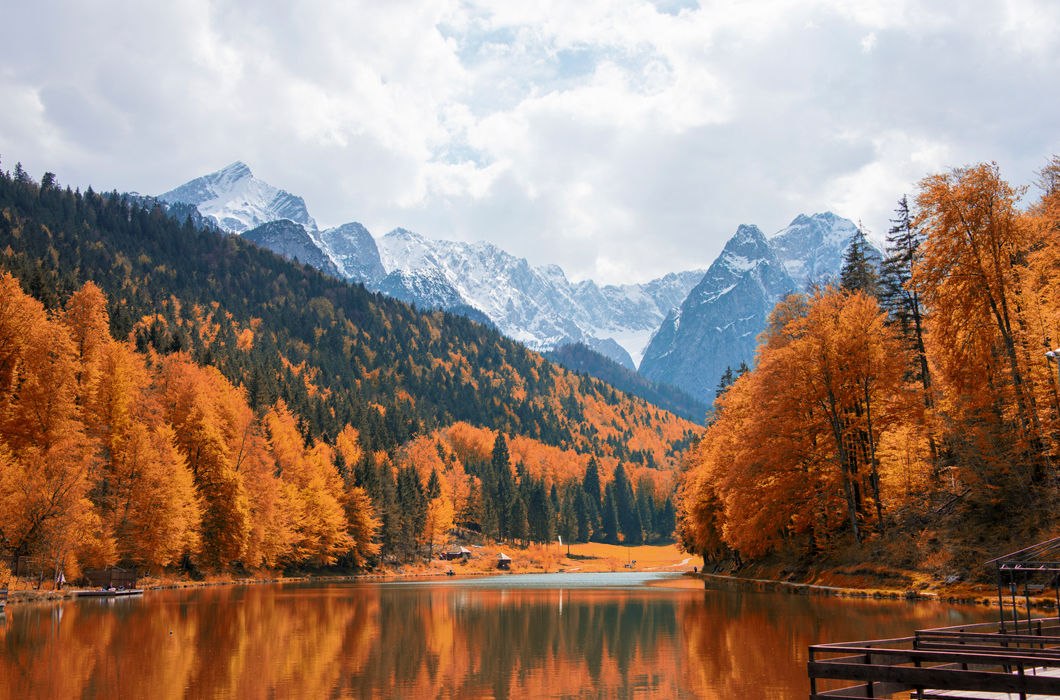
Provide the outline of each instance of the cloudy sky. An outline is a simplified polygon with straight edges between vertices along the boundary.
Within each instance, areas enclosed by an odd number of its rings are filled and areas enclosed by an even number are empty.
[[[997,161],[1010,181],[1026,184],[1060,146],[1060,3],[1049,0],[943,2],[820,0],[698,3],[693,0],[420,1],[210,2],[206,0],[55,2],[7,3],[0,33],[0,156],[4,170],[20,160],[33,177],[52,170],[63,184],[157,193],[241,159],[263,180],[303,196],[321,226],[359,220],[378,236],[400,225],[440,239],[489,240],[537,264],[557,262],[572,276],[608,282],[645,280],[669,271],[708,265],[739,223],[756,223],[768,234],[801,212],[836,211],[882,236],[897,198],[927,173],[980,161]]]

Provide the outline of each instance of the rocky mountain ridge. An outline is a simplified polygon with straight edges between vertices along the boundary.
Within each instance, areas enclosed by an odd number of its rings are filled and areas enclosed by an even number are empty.
[[[259,180],[243,162],[237,162],[210,174],[201,176],[157,197],[166,203],[195,206],[204,218],[229,233],[242,235],[290,259],[296,259],[422,308],[450,311],[491,323],[510,337],[538,351],[580,342],[634,371],[649,340],[669,311],[678,306],[702,275],[702,269],[673,273],[644,284],[600,285],[591,280],[571,282],[557,265],[535,267],[490,243],[436,240],[399,228],[376,240],[363,225],[354,221],[322,231],[310,215],[303,199]],[[299,225],[305,232],[272,223],[285,219]]]
[[[357,221],[320,231],[302,198],[258,180],[246,165],[238,161],[214,173],[197,178],[157,197],[173,206],[192,207],[207,221],[230,233],[240,234],[275,252],[422,308],[450,311],[496,327],[507,336],[541,352],[578,342],[654,382],[675,385],[706,405],[713,401],[716,384],[726,368],[753,364],[756,341],[774,304],[785,294],[837,278],[845,252],[858,228],[853,222],[829,212],[798,216],[786,227],[767,237],[757,226],[741,225],[709,269],[675,272],[643,284],[600,285],[591,280],[572,282],[558,265],[534,266],[491,243],[438,240],[399,227],[377,239]]]
[[[806,290],[809,285],[833,283],[838,277],[846,251],[859,228],[849,220],[827,212],[809,216],[800,214],[786,227],[767,238],[757,226],[741,225],[703,277],[677,310],[668,315],[646,349],[640,372],[650,380],[672,384],[705,403],[711,403],[720,379],[727,368],[736,368],[742,363],[753,366],[758,335],[765,329],[769,314],[779,300],[789,293]],[[879,249],[873,248],[869,255],[880,257]]]

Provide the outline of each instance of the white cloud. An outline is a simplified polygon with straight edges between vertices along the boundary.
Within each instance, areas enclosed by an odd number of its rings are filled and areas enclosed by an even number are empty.
[[[325,1],[298,3],[191,0],[161,5],[102,0],[89,6],[61,1],[12,5],[0,34],[7,51],[0,78],[0,149],[6,168],[19,159],[35,174],[51,169],[70,184],[158,192],[239,158],[272,183],[303,195],[321,224],[360,219],[377,234],[401,225],[440,237],[488,239],[537,263],[558,262],[573,276],[625,282],[710,262],[739,222],[775,231],[800,212],[833,209],[883,233],[895,199],[931,170],[996,159],[1015,182],[1027,182],[1046,157],[1059,149],[1060,105],[1049,92],[1060,69],[1060,8],[1043,0],[996,0],[951,8],[924,1],[765,0],[753,3],[622,0],[522,3],[499,0],[415,0],[399,3]]]

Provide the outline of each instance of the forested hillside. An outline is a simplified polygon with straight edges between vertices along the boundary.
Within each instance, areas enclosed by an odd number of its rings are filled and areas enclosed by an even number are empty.
[[[593,350],[582,343],[571,343],[546,352],[545,357],[575,372],[581,372],[604,380],[609,384],[627,393],[640,397],[689,420],[699,423],[704,422],[709,408],[680,389],[668,384],[653,382],[630,370],[611,359]]]
[[[609,540],[665,536],[673,469],[697,427],[589,377],[573,374],[489,329],[457,316],[424,312],[288,262],[235,237],[200,230],[118,196],[61,189],[51,173],[36,184],[17,166],[13,174],[0,174],[0,265],[11,275],[3,279],[4,326],[0,329],[0,448],[5,486],[0,514],[0,546],[6,553],[96,564],[115,562],[218,568],[344,561],[355,566],[378,555],[410,559],[451,522],[492,537],[520,541],[550,537],[575,514],[578,490],[593,502],[581,534]],[[443,460],[427,471],[414,446],[449,431],[433,452],[440,459],[459,424],[488,437],[490,454]],[[608,527],[606,505],[641,498],[637,523]],[[153,519],[145,512],[157,498],[168,505],[165,518]],[[529,520],[543,516],[548,522],[533,531]]]
[[[777,557],[797,567],[824,561],[872,561],[944,574],[982,575],[981,563],[995,555],[1056,534],[1060,412],[1056,362],[1045,356],[1060,340],[1060,161],[1055,157],[1042,173],[1042,197],[1025,211],[1017,206],[1023,192],[1004,182],[995,164],[962,168],[923,179],[914,204],[901,199],[889,235],[887,256],[879,273],[856,245],[848,251],[840,286],[788,297],[773,310],[754,369],[738,378],[718,400],[714,422],[694,449],[681,489],[680,533],[685,546],[709,559]]]

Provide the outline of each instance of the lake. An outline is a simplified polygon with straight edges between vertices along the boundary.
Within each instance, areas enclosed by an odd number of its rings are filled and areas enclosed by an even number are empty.
[[[863,600],[734,590],[705,590],[701,581],[671,574],[604,573],[519,575],[464,579],[221,586],[147,592],[143,597],[79,600],[10,606],[0,622],[0,697],[21,698],[461,698],[723,698],[805,698],[808,693],[805,666],[809,644],[908,635],[913,629],[991,620],[991,609],[920,602]]]

